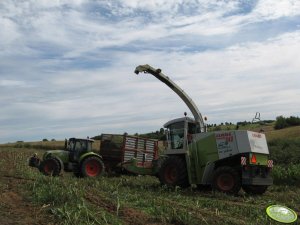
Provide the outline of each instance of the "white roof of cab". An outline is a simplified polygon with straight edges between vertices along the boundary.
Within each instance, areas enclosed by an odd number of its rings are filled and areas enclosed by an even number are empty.
[[[189,117],[182,117],[180,118],[179,118],[171,120],[164,124],[165,129],[166,128],[170,125],[174,123],[188,121],[186,122],[195,123],[195,120]]]

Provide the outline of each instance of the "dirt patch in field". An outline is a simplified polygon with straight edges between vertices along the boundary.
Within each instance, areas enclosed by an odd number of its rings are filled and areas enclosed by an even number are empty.
[[[88,194],[85,196],[86,200],[95,205],[98,207],[104,208],[107,211],[113,214],[118,214],[118,215],[124,224],[145,225],[168,225],[168,223],[163,223],[154,218],[153,218],[149,215],[139,210],[134,208],[124,207],[120,207],[120,209],[118,209],[116,204],[113,203],[107,199],[103,196],[99,196],[91,195]]]
[[[21,186],[26,184],[27,180],[25,179],[21,179],[13,177],[4,176],[0,174],[0,180],[1,184],[0,189],[1,192],[0,197],[0,225],[20,225],[43,224],[55,224],[54,219],[46,212],[44,208],[37,207],[25,199],[25,194],[23,190],[22,192]]]

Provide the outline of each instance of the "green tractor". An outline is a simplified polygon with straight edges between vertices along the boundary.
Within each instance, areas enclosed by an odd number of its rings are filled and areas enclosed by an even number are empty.
[[[37,153],[29,159],[29,166],[38,168],[44,175],[58,176],[64,171],[68,172],[72,172],[78,177],[96,177],[100,176],[104,173],[105,169],[104,164],[102,158],[99,154],[92,152],[92,144],[94,140],[87,138],[88,139],[71,138],[65,142],[65,150],[52,150],[46,151],[43,155],[42,160],[38,158]]]
[[[269,159],[269,152],[265,135],[260,133],[243,130],[208,132],[203,117],[192,99],[178,86],[168,77],[161,73],[161,69],[156,69],[148,65],[139,65],[135,70],[136,75],[141,72],[151,74],[164,83],[176,93],[186,104],[193,114],[194,118],[184,117],[172,120],[165,124],[167,140],[167,147],[162,160],[158,169],[158,175],[161,183],[170,186],[175,186],[186,187],[191,185],[195,185],[200,188],[210,186],[215,190],[222,192],[235,194],[239,192],[242,187],[246,193],[257,194],[263,194],[273,182],[271,175],[271,171],[273,166],[273,161]]]

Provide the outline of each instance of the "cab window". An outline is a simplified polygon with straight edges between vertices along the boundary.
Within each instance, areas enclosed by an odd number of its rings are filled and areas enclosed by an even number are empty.
[[[180,122],[172,124],[168,127],[169,133],[168,131],[169,137],[169,139],[171,143],[171,148],[174,149],[181,149],[183,148],[184,140],[184,122]]]

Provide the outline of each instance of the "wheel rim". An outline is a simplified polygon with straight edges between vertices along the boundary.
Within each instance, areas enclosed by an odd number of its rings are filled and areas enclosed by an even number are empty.
[[[86,163],[85,168],[87,176],[93,177],[98,175],[99,173],[100,175],[101,169],[102,171],[100,163],[96,160],[91,160]]]
[[[233,189],[235,182],[234,183],[234,178],[231,174],[227,174],[227,173],[225,174],[221,174],[217,179],[217,184],[220,190],[223,191],[228,191],[232,190],[232,187]]]
[[[44,171],[45,173],[50,175],[51,174],[52,174],[55,168],[55,166],[54,162],[50,161],[49,161],[45,164],[44,169]]]
[[[172,184],[175,182],[176,182],[178,174],[177,176],[177,170],[175,166],[170,166],[166,168],[165,173],[165,179],[167,183]]]

